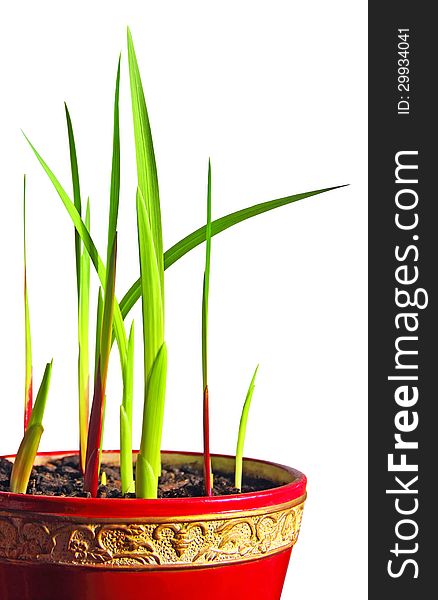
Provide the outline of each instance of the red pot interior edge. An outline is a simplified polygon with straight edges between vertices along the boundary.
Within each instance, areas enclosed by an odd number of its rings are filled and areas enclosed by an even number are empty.
[[[284,470],[287,475],[293,479],[290,483],[267,490],[256,492],[224,496],[158,499],[151,500],[139,499],[78,498],[43,496],[36,496],[25,494],[16,494],[9,492],[0,492],[0,509],[7,510],[19,510],[46,513],[83,516],[85,517],[138,518],[149,515],[156,517],[204,515],[233,511],[243,511],[261,509],[265,507],[285,504],[305,496],[307,480],[304,474],[292,468],[267,461],[255,459],[244,459],[248,461],[268,465]],[[55,452],[40,452],[37,456],[49,456],[76,455],[77,451],[59,451]],[[199,457],[201,453],[191,452],[165,451],[165,454],[180,454]],[[220,457],[232,459],[232,456],[215,454],[211,457]],[[103,453],[118,453],[108,450]],[[2,458],[13,458],[12,454]]]

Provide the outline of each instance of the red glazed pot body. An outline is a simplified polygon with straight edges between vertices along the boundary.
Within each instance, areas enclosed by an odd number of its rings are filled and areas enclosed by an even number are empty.
[[[244,472],[269,478],[282,485],[273,489],[255,493],[205,498],[148,500],[63,498],[0,493],[0,600],[115,600],[135,598],[141,600],[279,600],[292,548],[298,537],[306,491],[306,477],[296,470],[262,461],[245,460]],[[201,455],[185,453],[163,453],[163,461],[174,464],[201,463]],[[233,473],[234,461],[233,457],[215,456],[212,461],[213,469]],[[106,462],[117,462],[117,453],[107,453]],[[38,461],[47,460],[47,455],[39,455]],[[59,457],[68,453],[56,453],[49,456]]]

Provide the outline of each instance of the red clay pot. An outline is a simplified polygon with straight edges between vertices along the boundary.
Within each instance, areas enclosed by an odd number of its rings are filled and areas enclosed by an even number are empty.
[[[67,498],[0,493],[0,600],[246,600],[279,600],[292,548],[298,537],[306,491],[306,477],[299,471],[271,463],[248,459],[244,466],[244,472],[267,477],[282,485],[271,490],[230,496],[156,500]],[[163,453],[163,460],[175,464],[202,463],[200,454],[180,453]],[[213,470],[234,472],[234,457],[212,456]],[[39,454],[37,459],[41,465],[50,456],[59,457],[70,453]],[[118,462],[117,453],[106,453],[105,462]]]

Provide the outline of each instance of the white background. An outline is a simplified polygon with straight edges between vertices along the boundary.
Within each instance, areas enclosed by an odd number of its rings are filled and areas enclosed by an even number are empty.
[[[213,216],[218,217],[251,204],[309,190],[346,183],[351,187],[288,206],[240,225],[213,239],[210,317],[210,383],[213,452],[234,452],[240,410],[254,366],[261,363],[244,453],[294,466],[307,474],[309,495],[300,540],[294,551],[283,598],[357,600],[366,598],[366,136],[366,3],[343,0],[302,2],[111,1],[66,3],[43,1],[9,3],[3,8],[0,25],[1,87],[0,107],[1,235],[0,239],[1,391],[0,453],[15,451],[21,438],[23,391],[22,229],[22,174],[28,173],[28,265],[36,384],[40,381],[45,362],[54,356],[53,382],[47,408],[42,449],[73,449],[77,445],[75,284],[73,230],[65,210],[20,133],[22,127],[70,192],[71,188],[63,100],[68,102],[75,128],[83,196],[91,196],[93,234],[103,256],[111,158],[113,93],[118,52],[122,51],[121,111],[122,179],[119,243],[118,296],[122,296],[138,274],[135,226],[135,170],[126,60],[125,27],[131,25],[141,68],[154,136],[161,190],[165,248],[204,223],[208,156],[213,164]],[[166,335],[170,357],[164,448],[201,450],[201,386],[200,327],[204,248],[199,248],[166,271]],[[117,352],[113,352],[104,446],[118,447],[119,374]],[[141,346],[137,345],[136,438],[138,444],[141,412]],[[133,312],[140,335],[140,307]]]

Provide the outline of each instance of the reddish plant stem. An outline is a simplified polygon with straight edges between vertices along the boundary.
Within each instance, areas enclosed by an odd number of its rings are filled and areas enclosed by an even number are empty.
[[[206,386],[204,390],[203,405],[203,430],[204,452],[204,474],[205,492],[207,496],[212,496],[212,486],[210,448],[210,439],[209,416],[209,401],[208,386]]]
[[[100,359],[99,361],[94,390],[88,434],[86,456],[84,480],[84,490],[90,493],[93,498],[97,496],[100,461],[100,451],[101,445],[104,404],[105,390],[103,389],[100,368]]]
[[[84,488],[93,498],[97,496],[101,449],[107,377],[111,343],[114,307],[114,294],[116,270],[117,238],[117,233],[114,239],[108,266],[102,321],[102,329],[100,333],[99,354],[95,377],[94,392],[89,423],[84,480]]]

